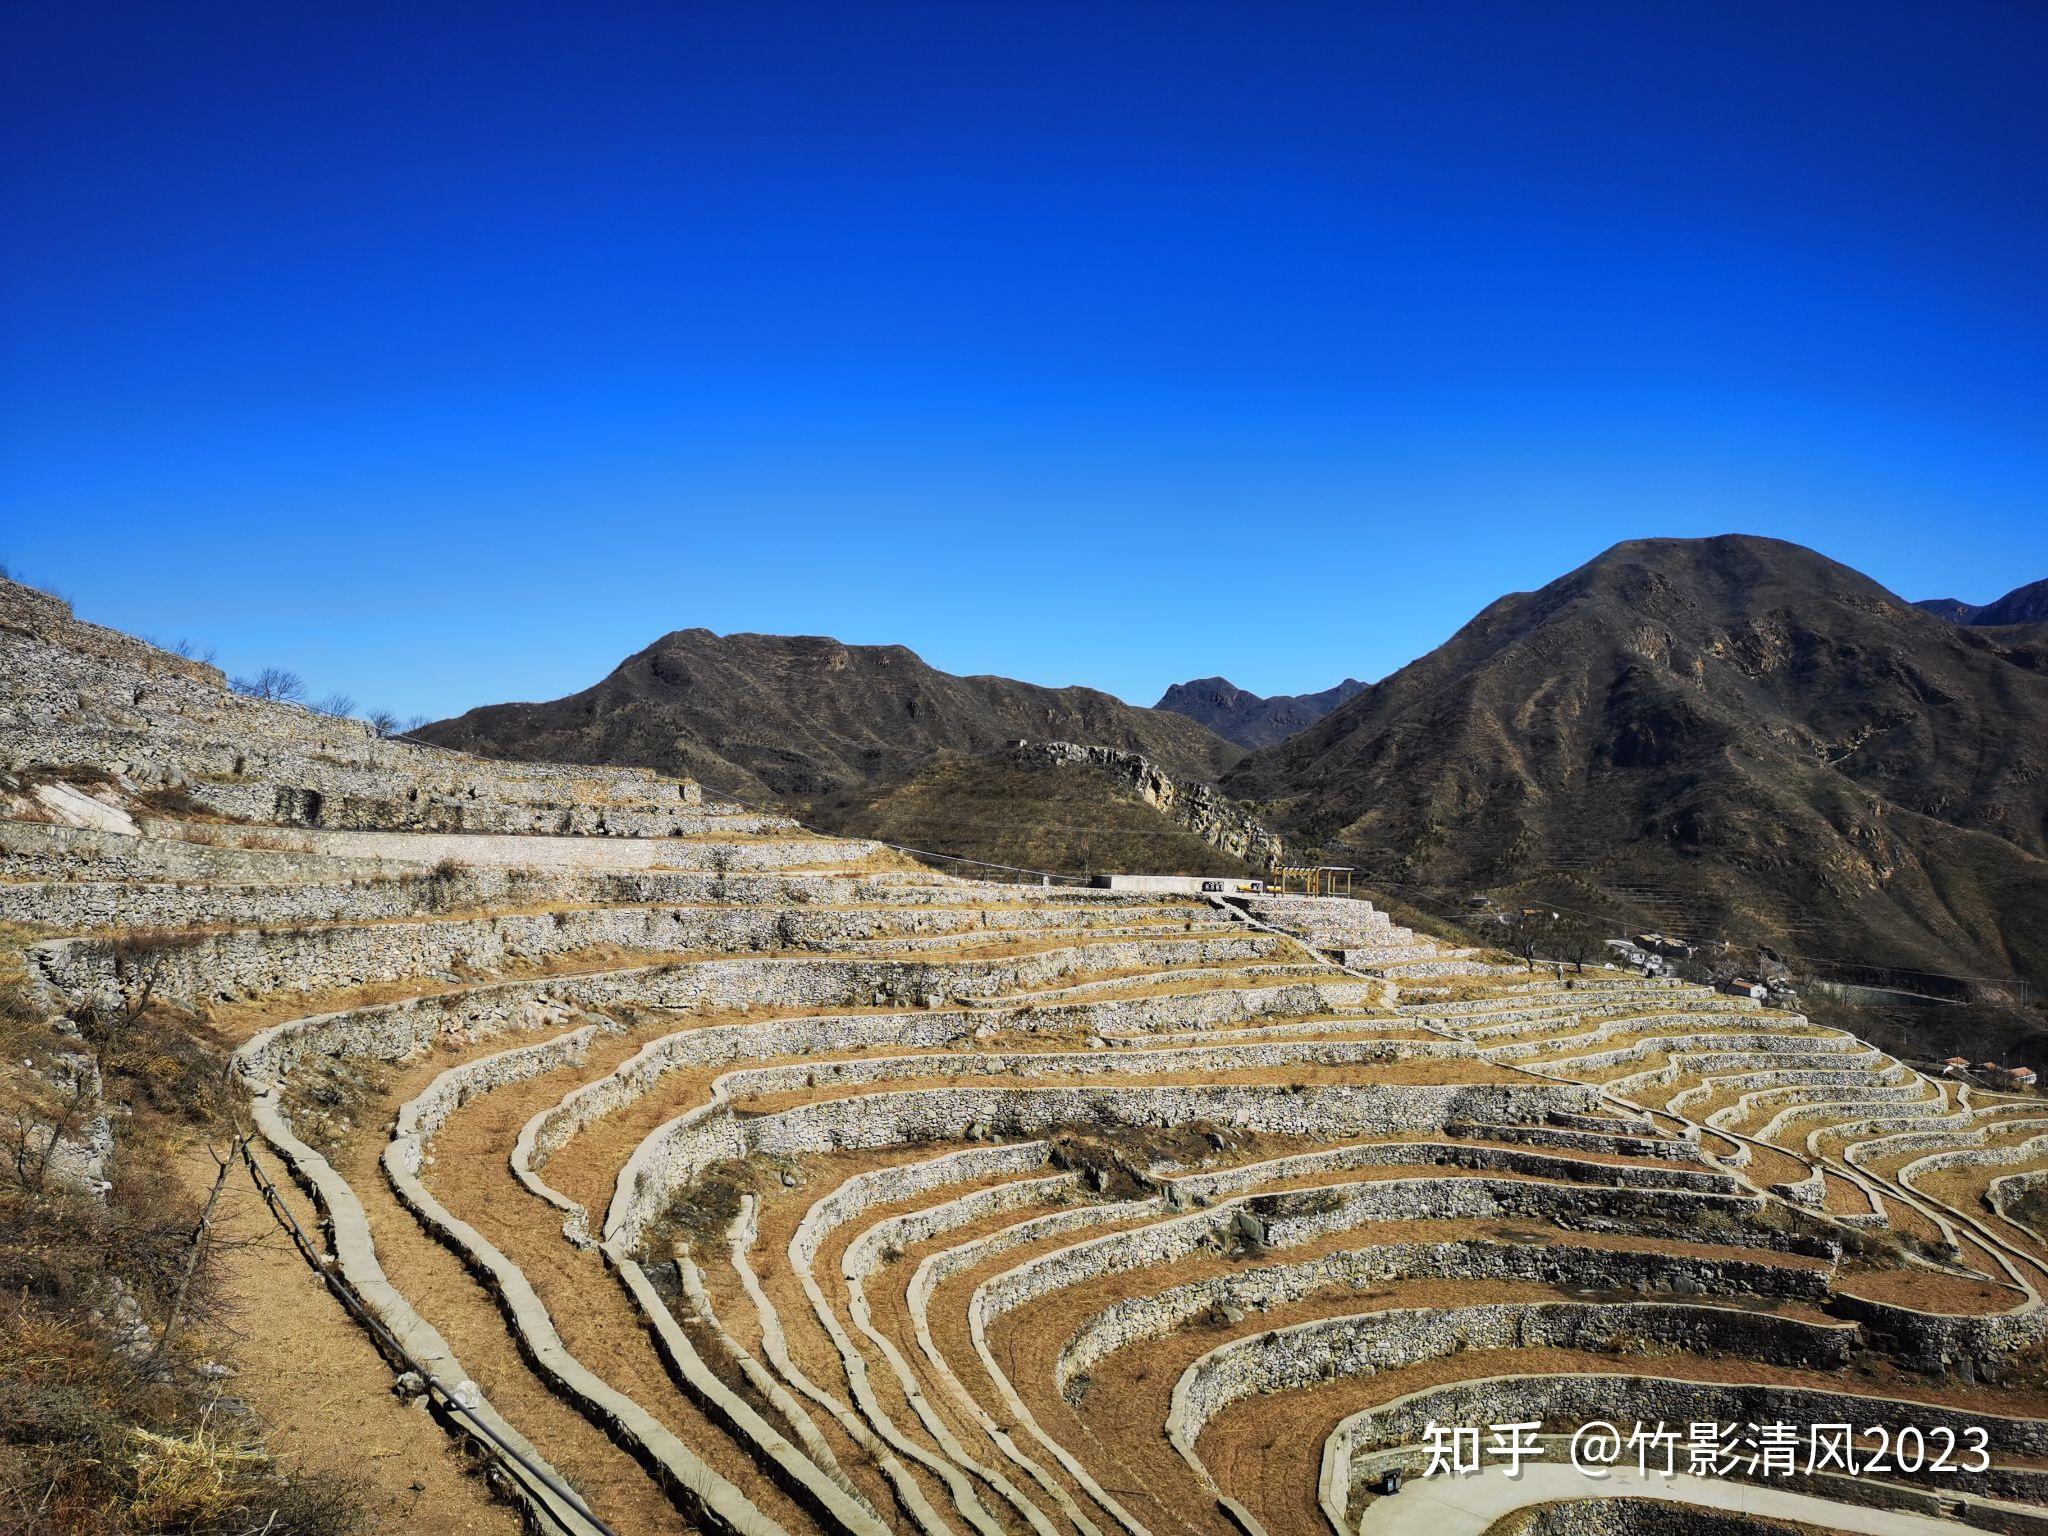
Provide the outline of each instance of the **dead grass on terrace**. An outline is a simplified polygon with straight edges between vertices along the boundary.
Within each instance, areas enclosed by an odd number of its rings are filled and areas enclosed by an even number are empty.
[[[276,1456],[353,1484],[375,1529],[511,1535],[521,1529],[518,1515],[495,1499],[468,1457],[416,1409],[390,1393],[391,1369],[288,1242],[246,1178],[229,1181],[221,1223],[230,1240],[222,1253],[223,1285],[239,1335],[237,1352],[244,1365],[228,1389],[250,1402],[267,1426],[267,1441]],[[319,1231],[318,1215],[274,1167],[286,1199],[308,1231]],[[179,1166],[188,1188],[211,1174],[211,1165],[187,1158]]]
[[[1417,1001],[1427,1001],[1425,989],[1445,988],[1451,1001],[1493,996],[1502,1001],[1526,1000],[1532,1006],[1552,1004],[1589,1008],[1623,993],[1648,999],[1654,994],[1679,999],[1687,993],[1648,988],[1616,979],[1612,973],[1567,971],[1560,981],[1544,965],[1534,973],[1526,972],[1517,961],[1513,972],[1431,978],[1417,984]]]
[[[1988,1187],[1993,1180],[2015,1173],[2037,1170],[2043,1163],[2031,1164],[2000,1164],[1944,1169],[1916,1176],[1910,1187],[1939,1201],[1979,1215],[1993,1214],[1988,1201]]]
[[[785,866],[786,871],[792,873],[832,873],[865,874],[900,873],[921,875],[938,884],[945,877],[912,859],[891,849],[879,848],[858,857]],[[832,841],[823,834],[805,834],[819,840]]]
[[[1770,1145],[1749,1142],[1750,1161],[1736,1171],[1761,1185],[1799,1182],[1811,1176],[1812,1166],[1804,1158]]]
[[[1332,1287],[1300,1302],[1255,1314],[1232,1326],[1219,1316],[1170,1336],[1119,1352],[1098,1366],[1099,1377],[1084,1387],[1078,1412],[1051,1385],[1051,1366],[1059,1348],[1102,1308],[1131,1294],[1152,1294],[1194,1280],[1341,1250],[1360,1236],[1353,1231],[1265,1255],[1200,1253],[1156,1270],[1103,1277],[1053,1293],[997,1319],[990,1330],[990,1351],[1049,1432],[1088,1457],[1091,1469],[1111,1490],[1150,1498],[1155,1508],[1180,1520],[1201,1517],[1210,1506],[1160,1436],[1171,1388],[1182,1366],[1234,1334],[1377,1306],[1436,1307],[1500,1300],[1586,1299],[1589,1295],[1515,1282],[1429,1280],[1388,1282],[1357,1292]],[[1771,1262],[1771,1256],[1744,1249],[1716,1249],[1679,1241],[1605,1234],[1570,1234],[1549,1227],[1477,1222],[1374,1223],[1369,1227],[1373,1242],[1433,1242],[1466,1239],[1543,1243],[1559,1241],[1635,1252],[1716,1256]],[[1031,1252],[1020,1250],[942,1286],[933,1301],[934,1328],[963,1376],[974,1357],[966,1336],[964,1307],[973,1285]],[[1789,1307],[1797,1315],[1819,1316],[1796,1302]]]
[[[876,902],[833,902],[811,901],[742,902],[713,899],[661,902],[604,899],[470,902],[447,906],[425,906],[413,912],[261,923],[203,922],[152,927],[117,924],[82,929],[65,925],[29,925],[85,939],[145,939],[162,943],[190,942],[237,933],[252,933],[267,937],[395,927],[449,927],[514,918],[619,912],[882,913],[902,916],[908,925],[920,915],[1030,909]],[[969,926],[917,934],[907,925],[900,936],[948,937],[987,934],[991,937],[970,939],[959,952],[962,957],[983,959],[1011,940],[996,935],[1019,934],[1017,955],[1091,943],[1116,942],[1120,935],[1102,935],[1103,924],[1040,929],[985,929]],[[1121,926],[1152,930],[1164,937],[1229,936],[1231,931],[1164,916],[1126,919]],[[807,948],[790,953],[821,953]]]
[[[897,1346],[924,1394],[966,1446],[986,1461],[999,1463],[1006,1453],[986,1439],[980,1424],[953,1397],[953,1393],[923,1353],[907,1303],[907,1287],[922,1260],[932,1253],[983,1238],[1007,1227],[1067,1207],[1080,1197],[1070,1192],[1059,1192],[1008,1211],[996,1212],[905,1247],[864,1279],[863,1288],[873,1327]],[[961,1182],[916,1198],[881,1207],[833,1230],[821,1245],[813,1273],[838,1277],[845,1253],[860,1235],[889,1216],[1013,1181],[1006,1177]],[[915,1424],[915,1414],[905,1401],[893,1372],[886,1372],[885,1398],[896,1408],[899,1423]],[[847,1287],[829,1283],[824,1287],[838,1317],[852,1333]],[[1087,1495],[1062,1476],[1073,1496],[1086,1508]],[[844,1380],[843,1365],[829,1364],[836,1380]],[[871,1385],[884,1373],[870,1371]],[[997,1412],[997,1422],[1005,1422],[1008,1415]],[[963,1362],[947,1361],[958,1372]]]
[[[1958,1170],[1915,1179],[1910,1187],[1938,1203],[1969,1214],[1986,1224],[2006,1242],[2036,1260],[2035,1280],[2038,1285],[2048,1277],[2037,1265],[2048,1261],[2048,1251],[2025,1231],[2011,1224],[1991,1206],[1988,1196],[1988,1187],[1992,1179],[2019,1170],[2009,1165],[1973,1170]]]
[[[266,1410],[275,1405],[242,1384],[274,1364],[255,1341],[264,1322],[235,1285],[244,1249],[260,1239],[232,1223],[246,1181],[222,1177],[204,1240],[197,1236],[220,1169],[201,1144],[234,1156],[221,1083],[226,1055],[219,1041],[178,1011],[143,1003],[110,1015],[80,1011],[69,1034],[54,1029],[26,988],[25,929],[9,926],[0,937],[0,1016],[7,1132],[0,1173],[0,1529],[101,1536],[273,1529],[332,1536],[361,1531],[382,1491],[355,1466],[318,1460],[224,1393]],[[80,1140],[104,1107],[110,1111],[116,1140],[92,1192],[73,1187],[43,1154],[51,1130]],[[452,1501],[449,1530],[510,1531],[509,1518],[458,1522]],[[66,1064],[87,1057],[100,1082],[99,1097]]]
[[[1231,1340],[1261,1331],[1380,1311],[1438,1311],[1499,1304],[1634,1302],[1645,1299],[1631,1292],[1592,1291],[1515,1281],[1446,1279],[1391,1282],[1354,1291],[1334,1288],[1230,1322],[1218,1314],[1183,1332],[1141,1342],[1098,1362],[1075,1414],[1109,1456],[1120,1460],[1150,1455],[1161,1483],[1180,1462],[1159,1436],[1177,1378],[1199,1355]],[[1726,1297],[1696,1303],[1821,1323],[1829,1321],[1817,1308],[1797,1302],[1771,1303],[1760,1299]],[[1037,1316],[1019,1323],[1025,1337],[1070,1337],[1068,1318],[1055,1322]],[[1622,1339],[1610,1347],[1582,1351],[1611,1361],[1655,1358],[1641,1345]],[[1026,1395],[1036,1412],[1049,1374],[1045,1367],[1054,1351],[1041,1347],[1037,1392]],[[1286,1400],[1284,1392],[1244,1404],[1256,1418],[1258,1408]],[[1210,1450],[1206,1433],[1200,1449]]]
[[[251,1001],[209,1004],[203,1015],[227,1039],[240,1043],[265,1028],[288,1020],[461,992],[475,986],[572,977],[615,970],[637,970],[741,958],[876,959],[873,955],[851,957],[818,950],[733,952],[720,950],[640,950],[611,945],[593,945],[535,960],[514,959],[501,968],[489,972],[462,967],[451,968],[454,982],[412,976],[351,987],[268,995]],[[942,964],[965,957],[955,950],[928,950],[902,960],[905,965]],[[834,1009],[838,1012],[862,1012],[858,1009]]]
[[[1824,1170],[1824,1210],[1833,1215],[1850,1215],[1867,1213],[1873,1208],[1865,1192],[1850,1179],[1832,1170]]]
[[[1878,1196],[1879,1208],[1887,1215],[1891,1229],[1905,1239],[1919,1246],[1920,1251],[1929,1252],[1940,1251],[1946,1241],[1937,1225],[1915,1206],[1881,1189]]]
[[[693,957],[683,953],[626,950],[611,946],[597,946],[552,957],[546,962],[513,962],[497,972],[465,974],[452,970],[453,982],[413,976],[358,986],[288,994],[272,994],[247,1002],[210,1004],[205,1016],[224,1037],[238,1044],[273,1025],[296,1019],[458,993],[480,985],[572,977],[619,969],[637,969],[689,962]]]
[[[1987,1315],[2008,1312],[2022,1304],[2024,1297],[2014,1289],[1934,1271],[1894,1269],[1850,1269],[1846,1264],[1834,1287],[1838,1292],[1869,1300],[1927,1311],[1965,1315]]]
[[[2041,1412],[2044,1404],[2015,1408],[2014,1393],[1930,1384],[1918,1377],[1888,1376],[1865,1358],[1842,1373],[1780,1370],[1750,1362],[1671,1353],[1643,1354],[1629,1359],[1569,1350],[1536,1349],[1519,1351],[1475,1352],[1363,1378],[1348,1379],[1233,1405],[1211,1422],[1198,1444],[1201,1455],[1226,1492],[1243,1501],[1270,1530],[1308,1531],[1321,1518],[1315,1495],[1323,1442],[1339,1421],[1359,1409],[1432,1386],[1495,1375],[1654,1374],[1705,1382],[1776,1382],[1825,1390],[1879,1394],[1996,1413]]]
[[[958,1149],[966,1143],[934,1144],[858,1154],[837,1154],[805,1160],[804,1181],[795,1189],[770,1188],[758,1209],[758,1237],[751,1257],[762,1287],[782,1320],[790,1349],[801,1367],[830,1390],[846,1394],[845,1367],[786,1258],[789,1241],[816,1200],[856,1174],[921,1161]],[[895,1293],[914,1271],[917,1254],[961,1242],[1030,1217],[1049,1206],[998,1213],[919,1245],[884,1271],[886,1278],[869,1282],[871,1301]],[[837,1257],[859,1231],[888,1213],[945,1200],[1007,1178],[965,1181],[878,1208],[830,1233],[814,1271],[824,1277],[837,1276]],[[706,1277],[715,1302],[729,1322],[752,1313],[730,1269],[722,1265]],[[893,1374],[871,1369],[870,1380],[886,1402],[903,1405],[893,1386]],[[919,1354],[906,1326],[894,1332],[907,1357]],[[922,1436],[908,1410],[896,1415],[914,1435]],[[969,1431],[963,1420],[947,1415],[971,1444],[978,1431]],[[838,1306],[842,1287],[829,1279],[823,1287]],[[934,1498],[945,1500],[944,1489],[932,1488]]]
[[[1035,1006],[1057,1006],[1068,1000],[1055,995],[1080,985],[1154,975],[1159,979],[1137,985],[1094,988],[1072,1001],[1092,1002],[1137,1000],[1183,993],[1193,993],[1232,989],[1265,990],[1328,978],[1302,973],[1279,974],[1243,961],[1194,961],[1174,966],[1168,974],[1157,965],[1128,967],[1089,973],[1076,973],[1044,988],[976,1001],[1027,1010]]]
[[[511,1175],[505,1154],[530,1109],[516,1099],[523,1088],[552,1101],[586,1073],[571,1067],[480,1095],[452,1116],[428,1150],[434,1161],[422,1169],[425,1182],[453,1213],[472,1222],[527,1276],[573,1355],[667,1426],[787,1530],[806,1529],[802,1513],[734,1442],[673,1386],[626,1292],[595,1254],[573,1249],[561,1235],[559,1212],[529,1194]],[[550,1388],[524,1361],[494,1298],[457,1255],[429,1234],[393,1194],[379,1164],[395,1109],[453,1063],[544,1038],[539,1032],[478,1042],[450,1041],[397,1067],[331,1159],[364,1204],[388,1278],[445,1337],[486,1395],[590,1501],[598,1514],[622,1532],[671,1530],[679,1517],[646,1470]]]

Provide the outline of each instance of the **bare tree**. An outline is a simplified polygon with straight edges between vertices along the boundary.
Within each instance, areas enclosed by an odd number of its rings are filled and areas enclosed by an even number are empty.
[[[1524,962],[1532,973],[1538,949],[1547,947],[1556,915],[1546,910],[1520,909],[1505,916],[1503,920],[1503,946]]]
[[[51,1164],[61,1146],[82,1141],[93,1110],[96,1074],[76,1059],[54,1063],[50,1076],[41,1079],[43,1090],[23,1093],[0,1120],[0,1156],[14,1182],[25,1191],[38,1194],[46,1187]]]
[[[1561,916],[1553,925],[1548,945],[1555,956],[1573,965],[1577,971],[1583,972],[1587,963],[1598,958],[1605,944],[1602,928],[1589,919],[1568,913]]]
[[[313,703],[310,707],[317,712],[328,715],[343,717],[352,716],[357,708],[356,699],[342,692],[334,692]]]
[[[397,715],[386,709],[374,709],[364,717],[376,735],[381,738],[389,738],[399,733],[401,723]]]
[[[299,674],[276,667],[266,667],[252,677],[239,677],[232,680],[230,685],[235,692],[254,698],[277,701],[297,702],[303,700],[306,694],[306,686]]]
[[[143,1364],[145,1370],[152,1370],[172,1343],[184,1320],[194,1284],[214,1244],[214,1225],[218,1206],[230,1173],[241,1153],[243,1136],[238,1130],[225,1152],[209,1143],[208,1151],[217,1164],[217,1171],[195,1228],[189,1239],[161,1332]]]

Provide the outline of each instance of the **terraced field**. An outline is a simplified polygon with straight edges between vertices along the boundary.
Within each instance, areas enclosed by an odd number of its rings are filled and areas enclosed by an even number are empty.
[[[151,999],[228,1037],[241,1107],[342,1290],[362,1301],[391,1367],[317,1365],[283,1339],[263,1368],[366,1420],[393,1388],[425,1399],[406,1466],[478,1439],[517,1452],[496,1480],[528,1520],[550,1530],[1138,1535],[1149,1533],[1635,1530],[1654,1515],[1677,1529],[2048,1530],[2048,1410],[2040,1292],[2048,1251],[2028,1198],[2048,1173],[2048,1111],[1932,1081],[1849,1036],[1684,985],[1498,968],[1395,927],[1363,901],[1165,897],[949,879],[650,777],[525,768],[347,737],[345,723],[227,697],[139,646],[36,614],[14,631],[13,767],[66,765],[70,789],[0,825],[0,917],[36,929],[30,968],[53,1011]],[[1982,1435],[1984,1469],[1688,1480],[1587,1484],[1558,1463],[1563,1439],[1588,1420],[1833,1423]],[[1423,1471],[1431,1425],[1529,1424],[1549,1456],[1531,1475],[1428,1476],[1382,1495],[1388,1470]],[[320,1327],[359,1325],[322,1291]],[[457,1528],[421,1507],[410,1529]]]

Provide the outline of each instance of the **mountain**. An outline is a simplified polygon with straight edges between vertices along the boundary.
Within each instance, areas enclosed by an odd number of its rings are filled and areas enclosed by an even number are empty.
[[[1918,602],[1913,606],[1956,623],[1977,627],[2000,626],[2048,621],[2048,578],[2017,588],[1989,605],[1972,605],[1953,598],[1930,599]]]
[[[1242,747],[1252,749],[1273,744],[1309,726],[1358,693],[1367,685],[1350,678],[1319,693],[1262,697],[1236,687],[1225,678],[1213,677],[1171,685],[1153,708],[1184,715]]]
[[[1618,892],[1636,910],[1695,933],[1761,940],[1800,955],[1977,976],[2048,976],[2048,680],[2037,630],[1986,630],[1946,623],[1816,552],[1771,539],[1730,537],[1625,542],[1538,591],[1499,598],[1438,649],[1370,687],[1301,733],[1246,757],[1222,782],[1298,841],[1431,891]]]
[[[1208,782],[1242,755],[1239,748],[1180,714],[1138,708],[1091,688],[1046,688],[995,676],[959,677],[937,670],[903,646],[848,646],[830,638],[715,633],[700,627],[666,634],[588,690],[552,702],[488,705],[419,730],[419,739],[498,757],[630,765],[695,777],[719,792],[796,802],[910,778],[942,752],[985,754],[1016,738],[1067,740],[1139,752],[1177,777]]]

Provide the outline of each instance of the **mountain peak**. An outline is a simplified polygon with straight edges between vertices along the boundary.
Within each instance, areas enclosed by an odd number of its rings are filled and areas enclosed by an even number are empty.
[[[1526,894],[1655,881],[1659,901],[1703,932],[1797,935],[1819,953],[1883,956],[1931,970],[2030,971],[2048,963],[2048,757],[2048,676],[2032,649],[1961,635],[1850,568],[1786,541],[1731,536],[1624,542],[1537,591],[1499,598],[1439,647],[1297,735],[1247,756],[1223,781],[1227,792],[1268,803],[1281,831],[1322,839],[1326,855],[1445,893],[1493,889]]]
[[[1981,627],[2048,621],[2048,578],[2018,587],[1990,604],[1973,605],[1954,598],[1941,598],[1918,601],[1914,606],[1961,625]]]
[[[1189,782],[1210,781],[1241,754],[1231,743],[1176,712],[1140,709],[1089,688],[1048,688],[995,676],[962,677],[939,671],[901,645],[849,645],[829,637],[714,632],[695,628],[672,631],[625,660],[597,685],[567,698],[534,705],[483,707],[421,729],[420,738],[501,757],[665,767],[727,793],[768,794],[800,800],[915,773],[942,752],[987,753],[1016,738],[1069,740],[1139,753]]]
[[[1219,675],[1171,685],[1154,708],[1186,716],[1240,746],[1253,749],[1280,741],[1312,724],[1367,686],[1352,677],[1319,693],[1262,697],[1242,689]]]

